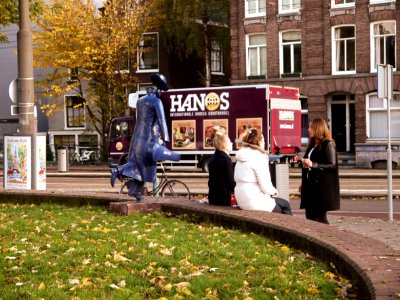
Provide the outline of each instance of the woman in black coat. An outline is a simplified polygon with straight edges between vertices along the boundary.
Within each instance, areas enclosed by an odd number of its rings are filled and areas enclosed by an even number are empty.
[[[309,143],[302,161],[302,184],[299,189],[301,192],[301,201],[300,208],[305,209],[306,218],[323,223],[329,224],[327,217],[327,211],[337,210],[340,209],[340,194],[338,168],[338,163],[336,147],[335,143],[328,128],[326,121],[320,118],[316,118],[309,123]]]
[[[231,202],[231,196],[234,192],[235,182],[234,180],[233,165],[231,158],[228,153],[232,151],[232,143],[229,138],[225,129],[219,126],[215,126],[213,129],[213,133],[211,137],[213,144],[216,149],[208,164],[209,170],[209,178],[208,185],[209,189],[208,200],[209,204],[215,205],[230,206]]]

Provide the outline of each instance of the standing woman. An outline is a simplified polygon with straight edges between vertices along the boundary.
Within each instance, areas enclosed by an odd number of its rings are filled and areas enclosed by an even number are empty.
[[[301,193],[301,201],[300,208],[305,209],[306,218],[318,222],[329,224],[327,217],[327,211],[331,211],[340,209],[340,194],[338,168],[338,161],[336,145],[328,128],[326,121],[321,118],[315,118],[309,124],[308,132],[309,134],[309,143],[302,161],[302,184],[299,189]]]
[[[211,140],[213,145],[216,149],[208,164],[209,170],[209,179],[208,183],[209,189],[209,193],[208,198],[209,204],[215,205],[230,206],[231,204],[231,196],[234,192],[235,184],[233,170],[233,164],[229,154],[232,150],[232,143],[229,138],[226,129],[220,126],[214,126],[212,129]]]

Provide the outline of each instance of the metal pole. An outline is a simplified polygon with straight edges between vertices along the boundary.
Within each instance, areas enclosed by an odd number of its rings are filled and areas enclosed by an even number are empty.
[[[391,139],[391,124],[390,117],[391,119],[390,108],[390,103],[391,99],[389,96],[387,99],[387,115],[388,119],[387,122],[388,130],[387,155],[387,162],[388,184],[388,219],[389,221],[393,221],[393,203],[392,182],[392,160]]]
[[[35,188],[37,185],[37,165],[36,148],[38,147],[36,142],[37,126],[37,120],[35,115],[34,96],[34,85],[33,62],[33,51],[32,34],[30,29],[29,6],[29,0],[19,0],[19,30],[17,34],[18,64],[17,98],[18,102],[19,128],[21,134],[24,135],[30,136],[31,140],[31,162],[27,162],[31,164],[31,185],[29,189]]]
[[[386,87],[387,91],[386,96],[387,94],[387,134],[388,132],[387,141],[387,162],[388,184],[388,220],[393,222],[393,205],[392,182],[392,161],[391,138],[391,100],[393,93],[392,83],[393,77],[392,66],[388,65],[385,67],[387,68],[385,73],[387,77],[386,76],[387,82]]]
[[[18,62],[18,84],[17,95],[19,110],[19,129],[22,134],[32,134],[37,132],[37,122],[34,115],[34,89],[33,66],[33,57],[32,34],[30,30],[29,7],[29,0],[19,0],[19,30],[17,34]]]

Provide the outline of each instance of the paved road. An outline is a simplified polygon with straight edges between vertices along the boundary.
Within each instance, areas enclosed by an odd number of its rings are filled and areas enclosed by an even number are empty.
[[[120,184],[117,180],[116,188],[111,188],[109,180],[110,172],[102,169],[100,170],[94,170],[84,171],[72,170],[66,173],[60,173],[53,170],[49,171],[47,179],[47,189],[61,189],[66,188],[79,191],[83,190],[90,191],[99,191],[103,192],[118,193]],[[387,195],[387,175],[383,171],[378,172],[362,170],[362,174],[356,172],[350,173],[350,171],[344,172],[341,176],[340,182],[341,186],[341,194],[343,198],[347,198],[367,196],[379,197]],[[187,184],[193,194],[207,194],[208,190],[207,182],[208,180],[208,175],[204,173],[170,173],[168,178],[178,178]],[[299,172],[295,171],[290,173],[289,186],[290,194],[298,195],[298,189],[301,180]],[[400,196],[400,172],[396,172],[393,181],[392,187],[394,196]]]

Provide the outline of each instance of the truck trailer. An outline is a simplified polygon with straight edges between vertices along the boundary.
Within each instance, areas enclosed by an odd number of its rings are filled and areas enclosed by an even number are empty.
[[[266,141],[266,151],[271,156],[277,156],[295,157],[297,153],[301,151],[301,103],[299,99],[299,92],[297,88],[266,85],[238,86],[230,86],[205,88],[175,89],[160,93],[163,104],[171,141],[166,144],[168,148],[181,154],[181,161],[169,163],[172,169],[190,165],[208,172],[208,160],[215,151],[210,141],[211,128],[217,125],[225,127],[233,144],[232,158],[242,145],[242,137],[246,136],[247,131],[252,128],[260,129],[263,133]],[[111,123],[109,135],[109,165],[113,166],[125,163],[129,148],[130,139],[132,135],[135,123],[135,117],[126,117],[114,118]],[[134,108],[140,94],[136,93],[130,95],[130,107]]]

